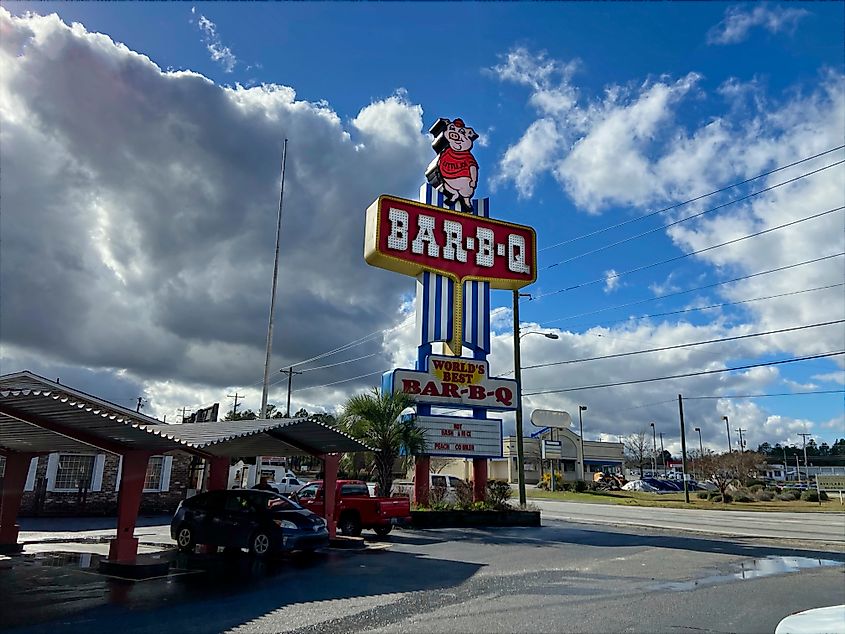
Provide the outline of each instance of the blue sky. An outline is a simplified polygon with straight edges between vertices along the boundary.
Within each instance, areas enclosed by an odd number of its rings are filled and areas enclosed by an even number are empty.
[[[38,79],[23,80],[30,65],[64,78],[69,48],[53,58],[45,36],[7,54],[22,70],[5,87],[32,116],[19,118],[7,101],[7,147],[44,147],[48,138],[87,174],[63,193],[80,202],[78,220],[98,229],[83,232],[101,258],[87,264],[104,287],[65,293],[74,311],[126,293],[115,309],[154,311],[135,323],[138,338],[154,341],[150,355],[91,353],[114,348],[102,327],[59,325],[69,337],[92,330],[78,346],[47,342],[30,324],[4,331],[4,364],[78,376],[83,388],[145,393],[159,417],[184,405],[197,407],[240,386],[256,401],[255,380],[261,377],[267,260],[243,260],[271,234],[260,209],[272,212],[279,136],[289,136],[293,172],[287,242],[291,268],[316,247],[305,243],[318,222],[345,227],[349,236],[331,238],[334,252],[355,254],[366,205],[379,192],[413,197],[431,153],[425,131],[436,118],[460,116],[482,135],[474,151],[482,172],[478,194],[491,196],[491,215],[535,226],[542,249],[705,193],[843,144],[843,5],[839,3],[484,3],[248,3],[8,3],[16,31],[60,32],[106,80],[85,89],[93,104],[112,104],[95,118],[73,86],[38,86]],[[780,329],[845,318],[842,287],[714,310],[622,322],[629,317],[797,291],[843,282],[842,258],[740,283],[570,320],[561,318],[686,290],[844,250],[841,212],[674,263],[522,304],[525,328],[556,328],[567,335],[558,348],[539,338],[525,339],[524,365]],[[376,378],[346,379],[407,362],[412,349],[404,304],[414,284],[387,273],[364,269],[338,284],[329,259],[307,279],[289,284],[273,360],[279,367],[321,354],[383,328],[385,335],[325,358],[326,365],[370,354],[369,358],[309,374],[295,402],[310,409],[334,409],[350,394],[376,382]],[[536,296],[692,251],[839,206],[844,196],[841,165],[690,222],[543,271],[548,266],[843,159],[842,150],[662,215],[542,251]],[[597,436],[632,433],[653,419],[671,429],[677,415],[672,405],[648,405],[683,393],[700,395],[842,389],[842,357],[708,379],[529,399],[528,407],[572,407],[588,401]],[[844,349],[840,324],[802,333],[699,348],[693,353],[666,353],[525,372],[525,390],[533,391],[762,362]],[[751,430],[749,442],[794,440],[805,428],[828,440],[845,435],[841,394],[696,403],[692,408],[717,449],[723,411]],[[196,247],[197,217],[217,218],[205,236],[225,265],[214,274],[148,254],[187,252]],[[492,371],[511,370],[509,294],[499,291]],[[107,169],[103,143],[126,148],[137,195]],[[175,223],[145,215],[150,207],[175,201],[198,212]],[[138,63],[136,71],[102,61],[125,59],[117,43],[150,59],[160,70]],[[157,154],[173,158],[174,182],[151,177]],[[7,187],[7,199],[22,216],[34,197]],[[127,225],[147,236],[148,253],[125,241]],[[44,110],[47,97],[59,106],[67,99],[74,119]],[[53,187],[49,174],[25,170],[36,188]],[[304,334],[316,311],[325,316],[321,335]],[[62,25],[22,16],[57,12]],[[129,219],[105,203],[112,198],[134,211]],[[282,98],[261,85],[290,87],[296,95]],[[128,309],[145,291],[154,308]],[[5,151],[2,162],[12,169],[24,160]],[[165,119],[179,135],[156,135]],[[148,154],[133,154],[143,138],[151,144]],[[238,200],[256,208],[241,219]],[[205,76],[213,86],[198,86],[193,74]],[[72,39],[65,25],[82,24]],[[334,175],[321,189],[323,173]]]

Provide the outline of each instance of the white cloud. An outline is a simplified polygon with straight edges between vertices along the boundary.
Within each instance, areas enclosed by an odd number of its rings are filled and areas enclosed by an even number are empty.
[[[725,18],[707,33],[707,43],[715,45],[736,44],[746,39],[750,31],[756,27],[761,27],[773,34],[781,32],[792,33],[800,20],[810,14],[807,10],[775,6],[771,7],[764,4],[747,4],[729,7],[725,10]]]
[[[611,268],[610,270],[605,271],[605,279],[604,292],[609,293],[617,289],[620,283],[620,279],[616,270]]]
[[[197,22],[198,27],[202,33],[202,39],[213,61],[218,62],[226,73],[232,73],[238,62],[238,59],[228,46],[224,45],[218,33],[215,23],[210,20],[200,13]],[[192,6],[192,14],[196,14],[196,8]]]
[[[77,374],[87,391],[98,393],[118,373],[134,394],[119,401],[149,393],[151,412],[163,414],[179,407],[204,404],[236,389],[248,395],[246,407],[257,408],[263,364],[272,265],[282,139],[289,138],[273,365],[280,368],[390,326],[414,281],[366,266],[361,251],[363,210],[383,191],[412,196],[430,155],[420,108],[400,93],[363,106],[347,126],[328,104],[298,100],[292,88],[275,85],[223,88],[195,72],[163,72],[150,59],[80,25],[67,26],[56,15],[13,17],[0,7],[0,108],[3,265],[0,269],[3,371],[28,368],[53,378],[73,367],[90,368]],[[298,389],[368,373],[375,376],[295,396],[295,408],[342,402],[342,395],[376,383],[391,359],[376,340],[368,350],[330,359],[335,362],[375,351],[376,357],[295,378]],[[285,399],[283,380],[271,390],[271,402]]]
[[[832,383],[837,383],[845,386],[845,370],[841,371],[813,375],[812,378],[821,382]]]

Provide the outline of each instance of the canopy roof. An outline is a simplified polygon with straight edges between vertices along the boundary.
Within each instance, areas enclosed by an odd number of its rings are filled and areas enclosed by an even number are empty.
[[[204,456],[233,456],[317,454],[368,451],[368,447],[337,429],[312,418],[230,421],[187,424],[165,424],[155,419],[25,371],[0,376],[0,451],[25,452],[88,452],[100,450],[116,453],[139,450],[157,453],[180,450]]]

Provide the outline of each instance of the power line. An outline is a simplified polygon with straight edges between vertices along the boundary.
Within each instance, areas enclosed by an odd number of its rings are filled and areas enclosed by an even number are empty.
[[[617,279],[624,276],[680,260],[695,255],[765,234],[839,211],[845,208],[841,206],[786,223],[714,245],[682,254],[678,256],[644,265],[618,273],[608,275],[551,292],[532,297],[533,301],[544,297],[606,281],[610,279]]]
[[[845,393],[845,390],[817,390],[813,391],[789,392],[760,394],[736,395],[706,396],[684,396],[684,400],[699,400],[722,399],[732,399],[755,398],[791,396],[828,394],[836,394]]]
[[[683,206],[745,184],[761,178],[828,154],[844,148],[845,145],[841,145],[783,166],[778,167],[744,180],[701,195],[637,217],[633,218],[551,245],[541,248],[540,252],[568,244],[589,237],[657,215]]]
[[[760,297],[734,301],[687,308],[659,313],[654,313],[637,316],[633,316],[620,320],[616,320],[596,323],[590,322],[591,326],[604,326],[627,322],[634,320],[640,320],[655,317],[662,317],[717,308],[791,296],[822,290],[845,286],[845,283],[839,283],[822,286]],[[570,319],[570,318],[560,318],[547,321],[544,324]],[[646,301],[653,301],[658,298],[652,298]],[[608,311],[615,307],[609,307]]]
[[[718,369],[701,371],[644,379],[625,381],[620,382],[559,389],[543,390],[522,394],[526,396],[574,392],[595,389],[653,382],[728,372],[761,367],[772,366],[836,356],[845,354],[845,350],[775,361]]]
[[[704,345],[734,341],[761,336],[790,332],[843,323],[845,319],[817,323],[756,333],[752,333],[722,338],[654,348],[576,359],[523,366],[523,370],[571,364],[599,360],[625,357],[655,352],[680,349]]]
[[[726,280],[681,291],[677,291],[628,303],[604,308],[565,317],[553,319],[545,322],[545,324],[587,316],[617,309],[629,307],[659,300],[691,293],[696,291],[703,290],[772,273],[778,272],[838,257],[845,255],[845,251],[839,253],[833,254],[771,269]],[[547,294],[548,295],[563,291],[561,290]]]
[[[305,387],[298,390],[301,391],[326,387],[348,382],[371,376],[383,374],[383,371],[377,371],[349,378],[320,385]]]
[[[842,160],[804,174],[730,201],[686,217],[617,241],[543,267],[540,271],[547,270],[608,249],[664,230],[692,219],[700,217],[726,207],[762,194],[815,174],[835,166],[843,164],[845,160]]]

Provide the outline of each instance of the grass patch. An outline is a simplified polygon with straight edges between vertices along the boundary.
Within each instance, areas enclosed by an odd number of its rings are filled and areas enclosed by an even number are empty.
[[[825,501],[821,504],[803,501],[759,501],[727,504],[699,499],[692,491],[690,495],[690,504],[685,503],[683,493],[657,494],[622,491],[610,491],[577,493],[573,492],[551,492],[528,488],[526,492],[528,497],[534,499],[544,499],[601,504],[612,504],[630,506],[671,508],[690,508],[712,510],[747,510],[767,512],[845,512],[845,507],[836,500]]]

